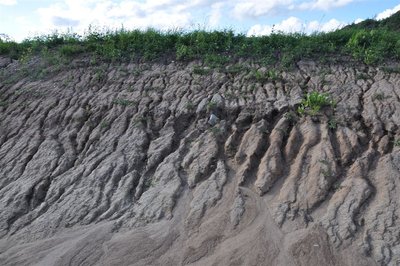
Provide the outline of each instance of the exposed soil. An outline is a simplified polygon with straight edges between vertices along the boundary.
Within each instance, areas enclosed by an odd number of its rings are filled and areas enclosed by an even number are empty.
[[[90,65],[84,60],[71,62],[69,69],[47,72],[35,79],[31,77],[35,62],[23,65],[5,58],[0,58],[0,265],[400,265],[400,74],[362,65],[319,65],[313,62],[300,62],[294,70],[278,72],[278,78],[257,81],[251,71],[207,71],[202,75],[192,73],[202,63],[143,63]],[[336,108],[324,107],[317,116],[297,116],[296,109],[305,93],[312,90],[329,93],[337,102]],[[264,72],[270,70],[247,61],[239,61],[240,66]],[[218,118],[213,127],[208,120],[212,113]]]

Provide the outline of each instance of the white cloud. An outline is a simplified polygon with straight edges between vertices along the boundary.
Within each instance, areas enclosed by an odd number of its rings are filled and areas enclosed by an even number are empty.
[[[291,15],[306,9],[326,9],[339,7],[358,0],[190,0],[67,0],[57,0],[48,5],[38,9],[36,13],[37,17],[29,16],[31,21],[27,23],[19,22],[19,35],[38,34],[48,33],[53,30],[63,31],[70,30],[82,35],[91,24],[96,30],[105,27],[110,29],[121,28],[131,29],[135,28],[144,29],[151,27],[162,30],[173,29],[191,29],[200,23],[207,28],[222,28],[221,23],[229,23],[226,18],[245,20],[235,24],[239,29],[243,25],[248,25],[246,19],[257,19],[261,20],[270,18],[276,15]],[[332,20],[323,24],[316,21],[305,22],[293,16],[275,25],[274,31],[294,32],[298,31],[303,32],[326,31],[336,28],[342,23]],[[256,34],[269,34],[274,28],[270,25],[265,25],[261,23],[252,27],[249,32]],[[0,0],[0,4],[17,2],[17,0]],[[13,30],[13,35],[16,35],[16,30]]]
[[[291,17],[281,22],[274,25],[262,25],[258,24],[251,27],[247,34],[249,36],[257,36],[268,35],[274,32],[294,33],[296,32],[305,33],[309,34],[315,32],[327,32],[335,30],[341,28],[347,24],[339,21],[335,19],[332,19],[325,23],[321,23],[317,21],[305,22],[300,19],[296,17]]]
[[[267,1],[263,0],[238,0],[234,5],[233,9],[233,13],[236,18],[242,19],[248,17],[253,17],[253,18],[269,14],[274,14],[278,13],[283,10],[290,10],[294,8],[294,0],[271,0]]]
[[[0,0],[0,5],[4,5],[9,6],[16,5],[17,3],[17,1],[15,0]]]
[[[209,22],[208,22],[211,27],[217,27],[219,23],[222,16],[222,8],[224,5],[224,3],[222,2],[217,2],[211,6],[211,11],[210,15]]]
[[[140,1],[124,0],[120,1],[112,0],[60,0],[50,6],[38,9],[41,24],[40,29],[45,32],[54,29],[65,29],[70,28],[74,31],[81,33],[90,25],[103,26],[110,28],[120,28],[123,24],[124,28],[138,28],[143,29],[152,27],[163,30],[174,28],[189,28],[197,23],[199,19],[194,17],[195,13],[200,10],[205,14],[210,27],[217,27],[224,15],[229,16],[229,14],[239,19],[256,18],[267,15],[271,16],[306,8],[317,8],[324,9],[346,5],[355,0],[308,0],[302,4],[297,0],[221,0],[217,2],[210,0],[148,0]],[[313,23],[307,25],[294,17],[290,17],[274,27],[276,30],[289,31],[315,30],[329,27]],[[262,26],[264,32],[272,31],[266,26]]]
[[[271,34],[273,32],[283,32],[288,33],[299,32],[303,30],[304,30],[305,25],[299,18],[293,17],[289,17],[289,18],[277,24],[273,25],[262,25],[258,24],[251,27],[247,34],[247,35],[252,36],[252,35],[256,36],[267,35]]]
[[[345,6],[358,0],[310,0],[306,1],[292,0],[268,0],[270,1],[262,0],[238,0],[230,2],[233,7],[233,11],[234,17],[239,19],[250,18],[256,18],[261,16],[270,15],[284,14],[290,11],[313,10],[311,9],[328,10],[333,8],[337,8]]]
[[[315,0],[317,1],[313,1],[302,3],[299,6],[300,9],[315,9],[328,10],[332,8],[335,8],[344,6],[350,4],[350,3],[356,1],[354,0]]]
[[[391,16],[392,15],[397,12],[400,11],[400,4],[396,6],[392,9],[388,9],[378,14],[376,17],[377,20],[381,20]]]
[[[91,25],[110,28],[120,28],[122,25],[127,28],[139,28],[144,29],[150,27],[161,29],[181,28],[190,24],[192,18],[191,14],[187,11],[188,6],[182,0],[150,0],[143,2],[129,1],[125,0],[118,3],[110,0],[88,0],[84,1],[78,0],[65,0],[61,3],[57,3],[45,8],[37,9],[43,26],[43,30],[73,28],[73,30],[81,33]]]
[[[327,22],[322,24],[321,23],[321,27],[320,31],[324,32],[328,32],[336,30],[341,28],[348,24],[344,22],[341,22],[335,19],[332,19]]]
[[[357,24],[365,20],[366,19],[358,18],[353,22],[356,24]]]

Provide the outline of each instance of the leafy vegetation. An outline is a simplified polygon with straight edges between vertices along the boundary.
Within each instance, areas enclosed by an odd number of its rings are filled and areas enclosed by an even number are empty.
[[[399,33],[396,33],[385,30],[359,30],[354,34],[352,35],[348,42],[346,46],[354,58],[359,59],[363,61],[367,64],[373,64],[382,62],[384,59],[389,58],[396,55],[399,59],[400,51],[400,44]]]
[[[335,117],[331,117],[328,121],[328,128],[333,130],[337,128],[338,121],[337,121]]]
[[[212,111],[217,107],[217,103],[214,101],[210,101],[207,105],[207,110],[208,112]]]
[[[83,54],[90,56],[92,62],[105,61],[158,60],[168,58],[172,60],[186,60],[201,59],[210,67],[214,68],[222,66],[228,62],[234,62],[239,58],[251,58],[266,65],[271,64],[279,64],[283,67],[290,67],[300,59],[336,60],[351,57],[369,64],[377,64],[389,59],[400,60],[400,12],[383,21],[368,20],[330,33],[317,33],[309,35],[298,33],[291,34],[275,33],[268,36],[247,36],[243,34],[237,34],[232,31],[211,31],[197,30],[190,32],[176,31],[162,32],[151,28],[145,31],[120,29],[116,30],[98,30],[90,28],[84,36],[80,36],[74,33],[56,33],[27,39],[19,43],[0,36],[0,55],[6,55],[25,62],[34,56],[44,56],[58,63],[69,62],[63,58],[69,59]]]
[[[211,73],[212,71],[212,69],[208,67],[206,68],[198,66],[195,66],[193,69],[193,73],[199,75],[206,75]]]
[[[294,112],[290,111],[284,114],[284,118],[290,122],[290,123],[294,123],[296,120],[296,114]]]
[[[400,137],[398,140],[397,138],[394,142],[394,146],[396,147],[400,147]]]
[[[275,70],[271,69],[266,72],[263,72],[259,70],[255,71],[252,72],[252,76],[255,77],[253,78],[259,82],[263,83],[270,80],[271,81],[276,81],[279,79],[279,75],[278,74]]]
[[[5,101],[0,100],[0,107],[5,107],[9,104]]]
[[[310,115],[315,115],[320,111],[322,107],[327,106],[335,107],[335,103],[328,94],[324,93],[320,93],[316,91],[312,92],[307,94],[303,100],[298,108],[298,113],[301,115],[309,114]]]
[[[128,100],[126,99],[117,98],[113,100],[113,103],[118,105],[127,106],[133,106],[137,104],[135,101]]]

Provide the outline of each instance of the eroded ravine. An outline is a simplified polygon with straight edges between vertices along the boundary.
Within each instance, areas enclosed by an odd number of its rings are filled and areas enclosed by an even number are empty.
[[[84,60],[72,62],[70,68],[52,73],[37,80],[19,74],[24,66],[3,58],[0,90],[0,265],[170,265],[263,265],[266,261],[271,265],[393,265],[400,262],[399,190],[400,174],[400,75],[365,66],[331,65],[319,66],[312,62],[302,62],[293,70],[280,72],[277,80],[257,80],[251,70],[268,71],[252,62],[240,61],[243,71],[234,73],[220,69],[200,75],[192,72],[202,63],[143,63],[91,65]],[[326,108],[316,117],[298,117],[296,109],[305,93],[314,90],[330,93],[337,103],[336,109]],[[212,113],[219,119],[215,125],[210,125],[209,118]]]

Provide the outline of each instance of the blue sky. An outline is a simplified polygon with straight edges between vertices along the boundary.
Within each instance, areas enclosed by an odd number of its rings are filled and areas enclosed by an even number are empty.
[[[37,0],[0,0],[0,34],[5,34],[15,40],[19,41],[25,38],[47,33],[57,30],[62,32],[69,29],[83,35],[90,25],[99,27],[118,28],[122,26],[129,29],[137,28],[144,29],[150,27],[162,30],[175,29],[232,29],[237,32],[253,35],[259,35],[270,34],[272,30],[290,32],[298,31],[309,33],[317,31],[330,31],[356,21],[372,18],[382,19],[400,10],[400,1],[384,0],[219,0],[215,1],[205,0],[194,0],[188,1],[176,0]]]

